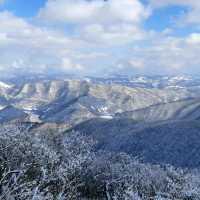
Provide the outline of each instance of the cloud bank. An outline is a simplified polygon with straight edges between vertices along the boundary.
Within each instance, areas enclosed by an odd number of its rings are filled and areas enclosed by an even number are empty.
[[[0,11],[0,71],[10,73],[10,71],[27,71],[35,73],[48,73],[50,70],[85,75],[104,75],[111,72],[132,73],[154,74],[167,73],[186,73],[199,72],[200,60],[198,55],[200,52],[200,34],[197,29],[200,23],[200,2],[191,0],[190,1],[182,0],[168,0],[164,1],[152,0],[147,4],[144,4],[138,0],[95,0],[91,1],[81,0],[48,0],[43,8],[39,9],[37,15],[29,19],[15,16],[11,11],[7,10]],[[189,24],[194,24],[195,31],[182,35],[176,35],[176,27],[165,27],[165,30],[159,31],[145,27],[145,23],[153,16],[156,10],[174,5],[185,6],[189,8],[182,18],[185,26]],[[163,23],[157,19],[157,23]]]

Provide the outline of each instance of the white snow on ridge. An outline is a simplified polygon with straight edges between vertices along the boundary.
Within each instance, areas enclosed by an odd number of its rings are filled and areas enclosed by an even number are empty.
[[[31,113],[29,113],[29,117],[31,122],[41,122],[40,117],[39,115]]]
[[[13,87],[13,85],[10,85],[5,83],[1,81],[0,82],[0,87],[8,89]]]
[[[176,76],[174,77],[173,77],[168,81],[171,82],[183,81],[187,81],[191,80],[191,78],[187,76]]]
[[[4,105],[0,105],[0,111],[4,109],[6,106]]]
[[[107,119],[113,119],[113,116],[109,115],[103,115],[101,116],[100,117],[100,118]]]
[[[32,111],[37,110],[34,106],[30,105],[28,106],[23,106],[23,109],[26,111]]]
[[[106,107],[102,107],[98,108],[98,112],[107,113],[108,111],[108,107],[104,106]]]
[[[165,88],[169,88],[180,89],[184,89],[186,88],[181,86],[175,85],[170,85],[172,86],[168,86]]]

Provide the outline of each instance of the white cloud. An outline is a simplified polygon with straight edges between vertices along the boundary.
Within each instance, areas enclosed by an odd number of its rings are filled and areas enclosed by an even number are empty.
[[[73,57],[73,55],[77,50],[83,46],[87,48],[87,46],[84,42],[67,37],[62,32],[48,29],[43,27],[34,26],[23,19],[16,17],[12,14],[8,12],[0,12],[0,53],[1,55],[0,60],[0,64],[5,71],[13,70],[18,69],[34,71],[43,71],[49,68],[55,68],[58,70],[63,70],[62,65],[63,57]],[[72,65],[75,66],[73,63],[67,63]]]
[[[82,65],[80,64],[79,64],[72,62],[73,61],[68,58],[63,58],[62,61],[62,66],[61,64],[62,69],[66,71],[75,72],[82,71],[84,69]]]
[[[88,25],[83,28],[79,30],[82,38],[89,42],[93,42],[98,44],[101,45],[108,45],[112,46],[113,45],[117,45],[117,46],[129,43],[133,41],[140,40],[144,38],[146,33],[136,26],[131,26],[130,24],[116,25],[112,25],[107,27],[100,24],[90,24],[92,25]]]
[[[200,43],[200,33],[193,33],[187,38],[187,42],[190,44],[193,44],[196,45],[194,44],[199,45]]]
[[[46,6],[40,10],[39,17],[48,20],[67,23],[95,23],[106,24],[115,22],[117,23],[122,22],[122,23],[126,22],[137,23],[141,21],[142,19],[147,17],[149,13],[145,9],[143,5],[141,4],[139,0],[111,0],[107,1],[99,0],[90,1],[80,0],[48,0]]]
[[[91,73],[96,73],[112,71],[113,69],[119,72],[124,70],[129,73],[131,71],[145,73],[163,73],[190,72],[195,69],[197,72],[200,65],[200,44],[200,34],[197,32],[184,37],[170,37],[172,30],[167,27],[163,33],[149,32],[143,30],[141,25],[148,16],[150,12],[137,0],[112,0],[105,2],[98,0],[87,2],[83,0],[49,0],[44,8],[40,10],[39,19],[44,19],[43,23],[32,22],[15,16],[9,12],[0,12],[0,71],[21,71],[36,72],[61,71],[84,74]],[[167,0],[165,1],[152,0],[152,7],[156,8],[174,3],[174,1]],[[194,1],[184,1],[175,0],[176,4],[187,5],[194,6]],[[66,27],[74,28],[66,31]]]
[[[129,65],[134,68],[137,69],[139,69],[140,70],[145,68],[145,62],[140,58],[134,58],[136,59],[129,60]]]
[[[99,0],[90,1],[80,0],[75,1],[73,0],[49,0],[44,8],[41,9],[38,16],[40,20],[41,19],[49,23],[60,23],[64,25],[70,24],[74,25],[78,35],[82,38],[83,37],[88,41],[91,39],[92,42],[107,44],[121,45],[121,44],[140,39],[144,36],[140,26],[144,19],[146,19],[149,15],[149,10],[144,7],[139,0],[111,0],[107,1]]]
[[[195,73],[193,72],[200,73],[200,56],[199,58],[200,50],[200,34],[196,33],[197,34],[192,34],[184,38],[172,37],[167,37],[157,34],[149,43],[145,48],[133,48],[129,53],[129,55],[120,62],[120,70],[127,73],[130,70],[134,70],[135,73],[162,74],[190,73]]]

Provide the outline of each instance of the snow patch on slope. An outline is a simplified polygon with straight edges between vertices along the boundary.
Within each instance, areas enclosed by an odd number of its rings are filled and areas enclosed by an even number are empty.
[[[8,89],[13,87],[13,85],[10,85],[5,83],[1,81],[0,82],[0,87]]]

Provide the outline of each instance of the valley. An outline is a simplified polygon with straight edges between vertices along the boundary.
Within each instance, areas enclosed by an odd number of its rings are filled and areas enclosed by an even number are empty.
[[[108,151],[121,152],[127,153],[136,157],[140,157],[143,161],[155,164],[169,164],[180,167],[198,167],[198,146],[200,126],[198,126],[200,115],[200,97],[198,87],[198,81],[192,82],[190,78],[177,77],[173,77],[166,79],[166,77],[159,77],[163,87],[156,88],[144,87],[136,87],[125,85],[121,82],[112,82],[114,78],[100,79],[91,78],[59,80],[40,80],[32,82],[26,82],[19,84],[0,82],[1,99],[0,122],[4,124],[31,124],[32,130],[42,131],[49,130],[58,130],[64,134],[67,132],[76,131],[88,135],[98,142],[97,149],[103,149]],[[158,78],[155,79],[147,77],[137,77],[136,79],[148,85],[154,81],[158,84]],[[168,87],[172,83],[175,79],[181,87]],[[191,162],[188,161],[188,157],[191,157]],[[178,160],[177,157],[182,158]]]
[[[137,77],[135,82],[128,79],[124,81],[111,78],[103,79],[89,77],[80,79],[69,78],[63,79],[50,79],[19,82],[0,81],[0,157],[5,166],[10,166],[14,169],[20,168],[21,174],[17,180],[9,176],[2,181],[5,186],[10,181],[14,181],[24,189],[28,190],[27,196],[33,196],[34,181],[40,182],[41,187],[47,188],[49,195],[55,195],[58,200],[60,195],[66,197],[73,194],[75,200],[84,198],[88,200],[96,198],[102,200],[107,199],[107,194],[118,199],[145,200],[163,198],[173,200],[198,199],[200,192],[199,188],[200,182],[199,174],[200,162],[200,95],[199,91],[200,83],[196,80],[180,77],[172,77],[167,79],[163,77],[156,78],[152,77]],[[27,177],[32,185],[25,181]],[[134,85],[138,80],[141,84]],[[40,194],[42,199],[46,195]],[[55,187],[58,191],[51,190]],[[24,195],[23,190],[19,195]],[[9,173],[5,167],[5,173]],[[9,190],[13,187],[8,185]],[[126,191],[132,190],[130,194]],[[16,171],[15,176],[19,175]],[[64,193],[60,192],[63,188]]]

